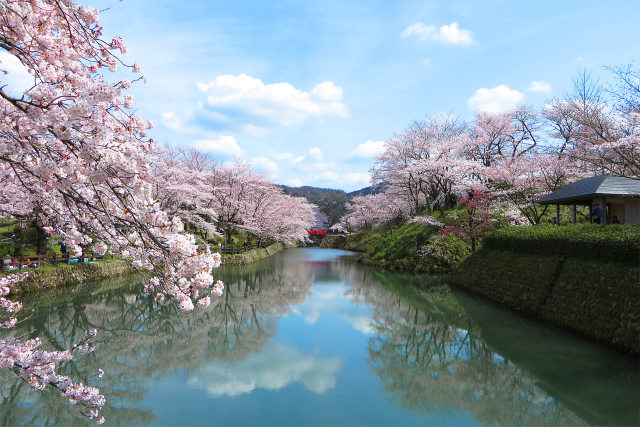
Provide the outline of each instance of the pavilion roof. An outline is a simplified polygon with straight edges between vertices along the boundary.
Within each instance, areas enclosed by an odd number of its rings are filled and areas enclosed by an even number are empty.
[[[541,198],[537,203],[546,204],[590,204],[594,197],[610,196],[625,197],[640,197],[640,179],[606,175],[583,179],[572,183],[560,189]]]

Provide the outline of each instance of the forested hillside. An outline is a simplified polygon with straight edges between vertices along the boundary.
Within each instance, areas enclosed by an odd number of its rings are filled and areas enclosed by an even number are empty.
[[[372,190],[368,187],[349,193],[342,190],[320,188],[308,186],[296,187],[290,187],[282,185],[285,194],[300,197],[305,197],[309,202],[318,206],[322,212],[326,214],[329,220],[329,226],[335,223],[346,213],[346,203],[350,201],[353,196],[371,194]]]

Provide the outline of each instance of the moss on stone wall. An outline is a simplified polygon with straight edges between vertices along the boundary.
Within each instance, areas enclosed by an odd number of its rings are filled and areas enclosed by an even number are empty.
[[[593,339],[612,345],[620,349],[636,354],[640,354],[640,267],[631,265],[548,257],[503,251],[485,248],[466,258],[452,273],[449,280],[453,284],[522,312]]]
[[[29,273],[28,277],[22,281],[11,285],[11,294],[15,295],[43,290],[76,285],[81,283],[97,281],[133,273],[137,271],[132,267],[130,262],[123,260],[114,260],[112,261],[106,261],[92,262],[77,264],[59,264],[55,266],[42,266],[41,268],[24,270]]]
[[[292,248],[297,246],[295,244],[282,242],[277,242],[265,248],[255,249],[240,254],[232,255],[222,255],[222,265],[246,265],[254,263],[267,258],[287,248]]]

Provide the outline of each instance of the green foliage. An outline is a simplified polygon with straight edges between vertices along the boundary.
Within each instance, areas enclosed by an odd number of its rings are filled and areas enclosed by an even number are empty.
[[[510,227],[494,230],[485,236],[483,246],[490,249],[504,250],[530,254],[552,256],[563,256],[573,258],[637,264],[640,260],[640,225],[609,225],[605,227],[592,224],[560,226],[545,225],[521,227]]]
[[[391,268],[396,269],[412,271],[417,263],[418,252],[427,242],[430,236],[437,232],[436,227],[418,223],[407,223],[391,233],[389,237],[377,242],[373,253],[368,256],[374,263]]]
[[[12,241],[7,239],[8,240],[0,240],[0,257],[5,257],[3,256],[10,255],[10,256],[14,255],[14,245]]]
[[[436,235],[431,236],[426,244],[418,252],[419,257],[415,270],[417,272],[425,272],[433,274],[444,274],[450,272],[453,266],[466,257],[471,253],[471,248],[468,242],[463,239],[459,236],[451,234],[445,235]]]
[[[468,255],[470,251],[469,245],[457,236],[437,236],[438,227],[422,223],[405,223],[399,226],[395,224],[385,224],[378,227],[363,229],[346,237],[338,236],[328,236],[323,240],[322,247],[331,247],[362,252],[361,262],[393,270],[438,274],[446,273],[461,259]]]

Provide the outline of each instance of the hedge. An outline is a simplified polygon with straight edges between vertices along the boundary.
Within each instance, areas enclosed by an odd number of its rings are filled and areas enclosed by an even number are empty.
[[[535,255],[550,256],[563,256],[569,258],[600,260],[610,262],[640,264],[640,225],[609,225],[604,227],[593,224],[561,226],[546,225],[519,227],[510,227],[494,230],[486,235],[483,242],[483,247],[490,249],[503,250]]]

